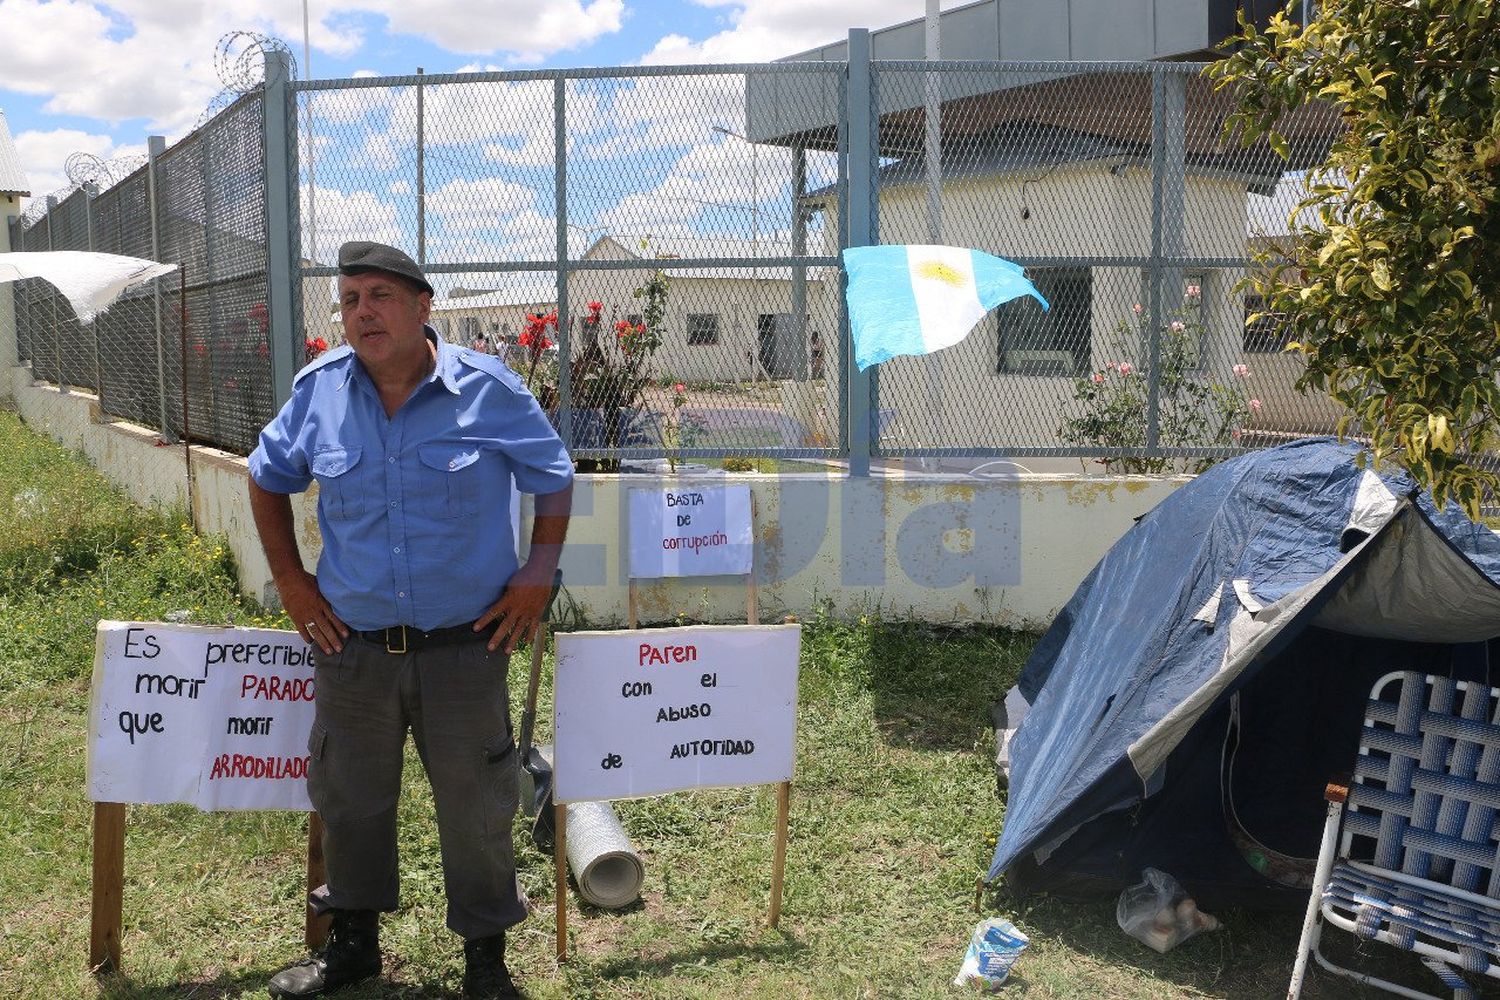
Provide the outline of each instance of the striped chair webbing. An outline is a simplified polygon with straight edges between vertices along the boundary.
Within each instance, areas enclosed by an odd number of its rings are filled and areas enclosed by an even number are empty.
[[[1418,938],[1452,949],[1462,970],[1485,975],[1500,959],[1500,912],[1442,892],[1440,885],[1424,890],[1378,873],[1338,863],[1323,896],[1323,908],[1340,912],[1355,923],[1356,934],[1371,939],[1380,931],[1387,932],[1396,946],[1410,949]]]
[[[1500,898],[1500,737],[1500,692],[1488,686],[1407,672],[1370,699],[1345,822],[1344,856],[1348,858],[1354,838],[1372,838],[1374,846],[1366,860],[1376,867],[1436,881],[1493,898]]]

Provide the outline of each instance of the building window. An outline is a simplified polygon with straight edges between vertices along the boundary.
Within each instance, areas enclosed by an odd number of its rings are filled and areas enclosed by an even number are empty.
[[[719,343],[719,318],[718,314],[688,313],[686,322],[687,340],[688,345],[714,345]]]
[[[1243,350],[1247,353],[1269,354],[1283,352],[1290,341],[1290,330],[1283,315],[1278,313],[1265,313],[1265,304],[1262,296],[1251,294],[1246,296],[1245,303],[1246,324],[1243,336]],[[1263,314],[1251,322],[1250,317],[1259,313]]]
[[[1003,304],[997,312],[999,354],[997,371],[1001,373],[1054,376],[1075,376],[1088,370],[1090,361],[1092,272],[1088,267],[1041,269],[1028,273],[1034,284],[1052,307],[1046,311],[1029,295]]]
[[[465,316],[460,319],[460,337],[466,343],[482,335],[479,318],[471,316]]]

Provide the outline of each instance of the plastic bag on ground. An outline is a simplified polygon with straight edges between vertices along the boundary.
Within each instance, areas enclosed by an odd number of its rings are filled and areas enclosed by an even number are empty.
[[[1002,986],[1019,956],[1029,943],[1029,938],[1009,921],[1001,918],[990,918],[976,925],[959,972],[953,981],[954,986],[972,986],[984,992],[995,992]]]
[[[1195,902],[1171,875],[1154,868],[1147,868],[1142,871],[1143,882],[1124,889],[1117,904],[1117,923],[1125,932],[1160,953],[1165,953],[1198,933],[1217,929],[1220,925],[1216,918],[1198,909]]]

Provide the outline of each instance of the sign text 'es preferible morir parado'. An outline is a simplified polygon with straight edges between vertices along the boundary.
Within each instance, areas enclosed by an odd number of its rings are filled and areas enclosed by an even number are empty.
[[[245,809],[311,810],[305,788],[308,736],[313,721],[314,667],[311,648],[293,631],[105,621],[98,624],[89,716],[89,795],[93,801],[149,804],[180,802],[206,810]]]

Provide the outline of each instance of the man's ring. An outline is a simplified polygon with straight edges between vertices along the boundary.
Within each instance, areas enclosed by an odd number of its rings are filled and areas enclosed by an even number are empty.
[[[315,621],[309,621],[305,626],[308,631],[312,631],[318,627],[318,623]]]

